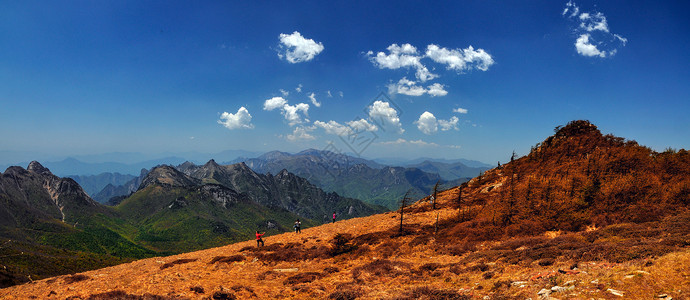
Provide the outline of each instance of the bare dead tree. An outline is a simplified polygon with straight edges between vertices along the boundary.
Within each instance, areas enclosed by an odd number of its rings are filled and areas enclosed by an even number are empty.
[[[403,219],[404,209],[407,204],[409,200],[409,195],[411,191],[411,190],[412,189],[408,190],[401,201],[400,210],[400,225],[399,234],[402,235],[403,235]]]

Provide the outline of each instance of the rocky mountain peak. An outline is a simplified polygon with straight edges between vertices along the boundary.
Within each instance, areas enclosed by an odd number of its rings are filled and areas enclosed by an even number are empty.
[[[28,166],[27,170],[38,174],[47,175],[53,175],[48,168],[46,168],[36,161],[32,161]]]
[[[188,187],[196,185],[197,181],[183,173],[171,166],[166,165],[162,165],[154,168],[149,172],[143,180],[139,188],[140,190],[149,186],[157,184],[165,186],[178,187]]]
[[[203,166],[208,167],[217,167],[219,166],[214,159],[211,159]]]

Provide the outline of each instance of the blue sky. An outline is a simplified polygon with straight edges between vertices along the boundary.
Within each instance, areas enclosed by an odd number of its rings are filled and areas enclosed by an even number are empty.
[[[0,151],[70,155],[116,152],[168,153],[197,152],[214,153],[230,149],[261,151],[279,150],[293,152],[311,148],[354,153],[367,157],[411,157],[467,158],[493,163],[507,160],[514,149],[520,156],[553,132],[554,127],[576,119],[589,119],[604,132],[635,140],[654,149],[688,148],[690,123],[687,116],[690,106],[690,59],[690,20],[686,1],[461,1],[443,2],[393,1],[266,2],[198,1],[4,1],[0,3]]]

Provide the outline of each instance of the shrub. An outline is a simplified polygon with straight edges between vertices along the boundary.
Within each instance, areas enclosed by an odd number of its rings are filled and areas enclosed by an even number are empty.
[[[306,272],[304,273],[300,273],[289,277],[282,283],[285,285],[293,285],[303,283],[308,283],[313,281],[324,276],[320,273],[316,272]]]
[[[353,250],[357,249],[357,245],[356,245],[351,242],[352,236],[348,234],[337,233],[331,241],[332,246],[330,253],[331,256],[335,256],[353,251]]]
[[[196,261],[199,259],[177,259],[177,260],[161,265],[160,268],[161,270],[172,267],[173,266],[179,264],[183,264]]]
[[[69,284],[77,282],[82,281],[89,279],[89,277],[85,275],[81,274],[73,274],[75,275],[71,275],[64,278],[64,282],[65,284]]]
[[[407,293],[404,297],[398,299],[418,299],[441,300],[449,299],[462,300],[471,299],[471,297],[467,295],[463,295],[451,290],[435,289],[426,286],[422,287],[416,287],[411,291]]]
[[[222,300],[235,300],[237,299],[235,295],[229,292],[225,291],[217,291],[210,297],[205,299]]]
[[[212,259],[209,263],[209,264],[220,263],[226,263],[242,261],[246,258],[242,255],[234,255],[232,256],[217,256]]]
[[[199,286],[193,286],[195,287],[190,287],[190,291],[194,292],[198,294],[202,294],[206,292],[205,291],[203,287]]]

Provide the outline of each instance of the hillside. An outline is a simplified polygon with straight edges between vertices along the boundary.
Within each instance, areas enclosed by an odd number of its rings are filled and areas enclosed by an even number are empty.
[[[280,299],[567,299],[684,299],[690,297],[690,239],[688,189],[690,156],[686,150],[657,153],[634,142],[601,133],[587,121],[573,121],[534,147],[533,151],[458,187],[439,192],[434,205],[425,199],[403,209],[402,221],[399,211],[341,221],[303,230],[303,234],[287,233],[266,237],[266,247],[257,249],[253,240],[164,258],[152,258],[112,267],[44,280],[0,290],[0,298],[14,299],[54,297],[58,298],[105,299],[117,296],[132,299]]]
[[[136,192],[123,199],[114,207],[104,206],[91,199],[73,179],[57,177],[37,162],[30,163],[27,169],[12,166],[0,175],[0,254],[3,269],[0,273],[0,287],[67,273],[83,271],[156,255],[167,255],[209,248],[243,240],[252,235],[255,230],[262,230],[274,234],[292,230],[292,223],[300,218],[305,226],[312,226],[329,221],[331,212],[336,210],[339,220],[382,212],[384,208],[367,205],[356,199],[344,198],[334,193],[325,193],[304,179],[285,171],[274,176],[260,175],[243,165],[219,166],[212,161],[203,166],[195,166],[197,178],[189,176],[170,166],[155,167],[135,180],[141,182]]]
[[[325,192],[304,178],[298,176],[284,169],[280,171],[275,175],[269,174],[264,175],[255,172],[244,163],[240,163],[229,165],[219,165],[213,159],[201,167],[188,162],[177,168],[191,179],[204,183],[218,184],[242,193],[245,193],[256,202],[267,207],[276,207],[284,209],[303,217],[323,223],[329,221],[334,210],[341,218],[349,218],[363,216],[385,211],[383,207],[367,204],[357,199],[343,197],[334,192],[329,193]],[[146,185],[145,181],[142,186]]]
[[[43,278],[56,275],[92,269],[129,261],[134,258],[151,257],[153,252],[129,241],[112,229],[116,227],[122,230],[132,229],[108,209],[91,200],[73,179],[57,177],[36,161],[30,163],[27,169],[12,166],[0,175],[0,242],[0,255],[3,268],[0,277],[0,287],[28,281],[32,275],[36,278]],[[114,223],[121,223],[116,226],[108,226]]]

